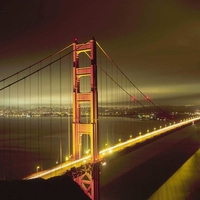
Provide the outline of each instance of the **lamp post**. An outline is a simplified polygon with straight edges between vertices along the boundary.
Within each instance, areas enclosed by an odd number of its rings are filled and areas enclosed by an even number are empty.
[[[37,174],[40,168],[40,166],[37,166],[36,168]]]

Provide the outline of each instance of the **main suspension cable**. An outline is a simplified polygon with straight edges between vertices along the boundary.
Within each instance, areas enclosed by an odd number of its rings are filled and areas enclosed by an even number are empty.
[[[164,113],[165,113],[164,111],[153,102],[136,86],[124,73],[118,66],[110,57],[106,52],[100,45],[96,40],[96,43],[101,50],[105,55],[114,65],[124,76],[140,93],[141,94],[146,98],[144,99],[146,99],[150,102],[158,109]],[[135,99],[134,100],[135,100],[139,103],[140,102]],[[128,95],[131,97],[132,97],[130,94]],[[141,106],[141,103],[140,104]]]

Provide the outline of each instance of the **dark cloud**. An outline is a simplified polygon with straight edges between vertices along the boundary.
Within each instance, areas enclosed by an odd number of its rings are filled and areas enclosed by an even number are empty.
[[[48,1],[44,0],[26,1],[21,0],[17,1],[0,1],[0,22],[1,26],[0,39],[0,67],[7,67],[8,70],[1,73],[2,78],[12,72],[27,66],[55,51],[64,47],[73,42],[74,37],[78,37],[80,42],[86,42],[94,36],[118,65],[139,88],[143,89],[151,96],[155,95],[161,99],[162,90],[166,90],[165,95],[169,95],[169,100],[176,100],[180,95],[179,102],[185,104],[188,99],[192,104],[192,98],[197,103],[195,96],[199,93],[199,84],[200,76],[199,69],[200,61],[199,57],[200,49],[200,33],[199,29],[200,25],[200,3],[197,1],[191,1],[187,0],[183,1],[178,0],[174,1],[157,0],[153,1],[113,0],[93,1],[89,0],[77,1],[70,0]],[[188,98],[181,98],[181,95],[191,96]],[[162,88],[155,93],[155,87]],[[175,89],[178,95],[174,96]]]

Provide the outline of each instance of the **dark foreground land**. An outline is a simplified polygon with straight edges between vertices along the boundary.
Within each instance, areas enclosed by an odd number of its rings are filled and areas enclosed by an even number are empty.
[[[200,199],[200,166],[200,156],[194,160],[192,164],[188,165],[187,169],[181,171],[182,166],[198,151],[200,150],[200,123],[185,127],[175,132],[169,134],[129,153],[117,159],[111,160],[101,172],[101,200],[145,200],[149,199],[154,200],[159,200],[163,199],[172,200],[195,200]],[[189,175],[194,173],[197,175],[193,180],[189,182]],[[181,172],[178,178],[174,175],[179,171]],[[164,184],[168,190],[159,188]],[[168,183],[173,185],[167,185],[170,178],[173,180]],[[159,195],[152,195],[157,192],[159,191]],[[196,168],[191,167],[195,164]],[[169,190],[170,186],[173,190]],[[186,188],[183,190],[180,188]]]
[[[27,180],[5,181],[0,181],[0,199],[3,200],[88,200],[90,199],[81,189],[78,184],[74,182],[71,178],[65,175],[63,176],[51,178],[47,180],[41,179]]]

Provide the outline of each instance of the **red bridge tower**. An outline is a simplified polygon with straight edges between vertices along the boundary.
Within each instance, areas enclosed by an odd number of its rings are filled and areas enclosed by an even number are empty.
[[[96,51],[96,42],[94,38],[87,43],[83,44],[78,44],[76,39],[73,45],[73,158],[76,160],[81,158],[82,154],[81,150],[82,148],[82,135],[85,134],[89,135],[90,139],[90,144],[92,168],[89,173],[87,171],[82,175],[77,177],[75,180],[82,188],[88,195],[92,200],[99,200],[99,168],[98,164],[99,158],[99,146],[98,141],[99,143],[98,130],[98,102],[97,79]],[[82,106],[85,102],[89,104],[90,110],[90,118],[88,123],[82,123]],[[88,92],[81,92],[80,88],[81,84],[81,78],[86,76],[90,76],[90,86],[91,90]],[[79,66],[79,55],[84,52],[90,60],[90,66]]]

